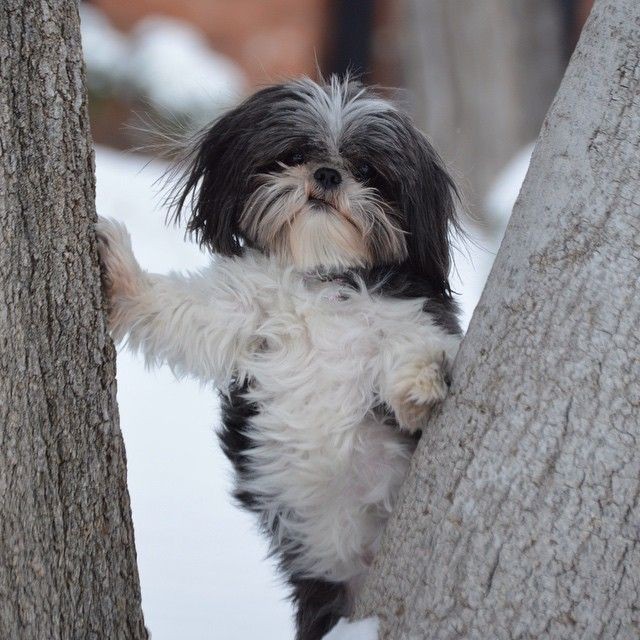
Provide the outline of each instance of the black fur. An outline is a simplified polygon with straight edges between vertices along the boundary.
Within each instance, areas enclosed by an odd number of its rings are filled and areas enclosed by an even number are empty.
[[[232,464],[239,480],[246,478],[249,472],[248,467],[247,452],[251,449],[252,443],[250,435],[251,426],[250,419],[257,414],[257,408],[245,399],[244,394],[247,388],[247,383],[243,386],[232,385],[228,394],[221,394],[221,406],[222,428],[218,435],[223,451]],[[249,492],[236,490],[234,496],[241,506],[258,513],[255,497]]]
[[[338,622],[340,618],[349,615],[348,604],[349,598],[344,585],[320,580],[299,578],[294,577],[289,580],[293,588],[292,599],[296,608],[296,640],[320,640]]]
[[[187,227],[200,243],[223,255],[234,255],[240,253],[244,239],[238,227],[238,218],[252,189],[254,174],[263,169],[266,163],[275,161],[297,143],[286,120],[286,108],[283,114],[283,104],[297,104],[303,99],[285,84],[266,88],[254,94],[234,109],[223,116],[197,138],[190,154],[184,180],[175,203],[176,217],[180,217],[189,200],[192,206],[192,214]]]
[[[440,298],[450,297],[451,292],[448,280],[450,265],[450,253],[449,234],[452,227],[457,227],[455,204],[457,190],[440,157],[424,135],[414,126],[406,115],[394,110],[371,115],[360,127],[355,126],[344,150],[345,156],[366,157],[376,170],[371,181],[387,202],[392,203],[402,214],[400,221],[407,233],[409,257],[404,269],[422,281],[429,282],[433,294]]]

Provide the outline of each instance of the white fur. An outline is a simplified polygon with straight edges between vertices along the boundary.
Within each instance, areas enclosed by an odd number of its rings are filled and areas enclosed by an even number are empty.
[[[102,220],[98,227],[105,278],[111,306],[110,323],[116,341],[128,336],[128,346],[142,352],[150,363],[167,362],[177,374],[190,374],[225,391],[233,378],[251,381],[249,398],[259,404],[259,413],[253,419],[251,465],[253,478],[245,488],[258,495],[271,523],[276,526],[275,545],[291,544],[304,549],[294,568],[307,575],[342,581],[356,581],[367,568],[404,476],[412,448],[410,439],[372,408],[385,402],[407,429],[417,428],[429,407],[444,396],[443,369],[455,355],[459,339],[442,331],[422,309],[424,299],[392,299],[311,278],[249,249],[240,258],[217,258],[209,268],[192,275],[149,275],[140,269],[132,253],[126,228],[116,222]]]
[[[312,104],[316,111],[320,122],[326,123],[330,139],[337,150],[341,136],[350,123],[357,121],[364,115],[372,112],[376,113],[393,110],[390,103],[375,96],[367,94],[365,87],[349,99],[348,95],[349,81],[341,80],[336,76],[331,76],[327,90],[314,82],[304,78],[298,82],[306,90],[312,92],[313,97]]]

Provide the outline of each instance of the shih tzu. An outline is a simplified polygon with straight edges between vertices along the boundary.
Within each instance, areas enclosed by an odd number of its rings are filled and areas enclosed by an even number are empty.
[[[211,125],[192,148],[175,204],[176,217],[189,211],[188,230],[216,255],[209,268],[191,275],[145,273],[136,262],[125,227],[108,219],[99,221],[98,234],[112,337],[143,353],[150,363],[168,363],[175,372],[213,383],[221,392],[223,413],[220,441],[237,474],[236,498],[255,513],[293,589],[298,640],[320,639],[342,616],[348,616],[393,507],[420,429],[431,407],[446,395],[449,367],[459,344],[460,332],[448,280],[450,262],[449,235],[454,219],[455,186],[434,149],[400,109],[354,80],[333,78],[323,85],[304,78],[260,90]]]

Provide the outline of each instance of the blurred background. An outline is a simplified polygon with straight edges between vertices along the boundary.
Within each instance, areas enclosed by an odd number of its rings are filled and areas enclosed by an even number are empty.
[[[154,153],[146,128],[171,133],[199,128],[255,89],[291,76],[343,73],[350,68],[407,108],[444,157],[463,192],[463,218],[468,240],[457,240],[453,286],[460,299],[465,327],[477,303],[528,166],[533,144],[594,0],[94,0],[80,5],[92,129],[96,146],[97,212],[123,220],[132,232],[134,247],[144,267],[156,271],[195,269],[209,259],[186,240],[179,229],[166,227],[160,187],[168,164]],[[231,505],[229,467],[215,440],[218,406],[215,393],[188,380],[177,382],[166,368],[147,373],[139,360],[123,352],[118,355],[119,403],[129,462],[129,478],[146,620],[155,640],[183,638],[238,640],[258,636],[267,640],[293,637],[287,596],[250,517]]]

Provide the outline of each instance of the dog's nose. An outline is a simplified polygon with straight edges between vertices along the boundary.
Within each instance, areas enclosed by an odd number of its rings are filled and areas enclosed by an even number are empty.
[[[342,182],[342,178],[339,172],[333,168],[325,167],[321,167],[314,172],[314,177],[319,184],[325,189],[329,190],[337,187]]]

